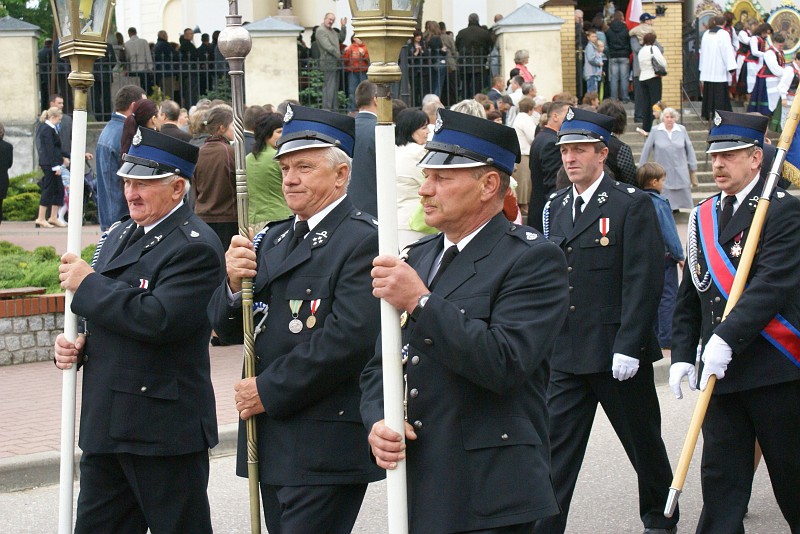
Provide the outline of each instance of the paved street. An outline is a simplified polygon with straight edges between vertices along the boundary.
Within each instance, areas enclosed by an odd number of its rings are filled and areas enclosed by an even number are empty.
[[[574,499],[568,532],[575,534],[616,534],[639,533],[642,529],[638,517],[637,494],[634,473],[608,422],[601,411],[598,416]],[[19,534],[51,533],[56,531],[58,491],[57,485],[17,492],[0,493],[0,532]],[[223,534],[250,533],[246,481],[235,477],[233,456],[213,458],[209,490],[215,531]],[[747,532],[754,534],[777,534],[788,532],[771,491],[767,471],[762,465],[757,473],[749,513],[745,525]],[[688,395],[681,401],[674,400],[668,386],[660,386],[658,390],[664,419],[663,430],[670,458],[676,464],[694,404],[695,394]],[[355,531],[361,533],[386,533],[386,500],[384,483],[370,486]],[[679,531],[683,533],[693,532],[700,511],[699,450],[694,459],[681,500],[682,516]],[[75,494],[77,498],[78,487],[76,483]]]

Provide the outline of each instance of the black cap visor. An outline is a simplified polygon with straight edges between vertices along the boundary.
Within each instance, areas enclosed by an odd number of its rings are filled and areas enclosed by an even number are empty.
[[[168,177],[172,175],[181,175],[180,169],[168,166],[155,161],[125,154],[123,157],[123,164],[116,174],[124,178],[145,179],[159,179]]]

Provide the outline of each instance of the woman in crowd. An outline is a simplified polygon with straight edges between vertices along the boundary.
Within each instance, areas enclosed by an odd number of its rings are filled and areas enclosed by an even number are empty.
[[[215,231],[226,251],[230,243],[232,236],[238,233],[235,174],[235,154],[231,142],[234,137],[232,108],[227,105],[219,105],[210,109],[207,114],[205,124],[209,136],[200,148],[193,181],[195,196],[195,213]]]
[[[636,94],[636,99],[642,99],[644,114],[642,128],[644,132],[649,133],[652,127],[653,117],[649,110],[661,99],[662,91],[662,81],[660,76],[656,75],[653,65],[654,60],[663,67],[667,69],[667,62],[659,48],[655,46],[656,40],[656,34],[653,32],[643,35],[643,45],[638,54],[638,58],[640,70],[639,81],[640,81],[641,95]]]
[[[427,92],[440,96],[442,91],[442,86],[447,76],[447,49],[444,45],[441,36],[441,29],[436,21],[429,20],[425,24],[425,31],[423,35],[428,55],[430,59],[430,90]]]
[[[396,168],[398,215],[398,235],[400,249],[426,235],[425,231],[416,231],[411,229],[410,222],[411,217],[419,211],[420,199],[418,191],[424,180],[422,169],[417,166],[425,152],[424,145],[427,141],[428,129],[428,117],[424,112],[414,109],[405,109],[398,114],[396,120],[395,142],[396,146]],[[425,228],[416,224],[416,228]]]
[[[61,142],[57,130],[57,125],[61,122],[62,112],[58,107],[52,107],[43,113],[40,119],[42,123],[37,130],[37,139],[38,161],[44,175],[41,184],[41,192],[38,215],[34,226],[43,228],[62,227],[67,225],[58,220],[57,216],[58,208],[64,204],[64,188],[61,176],[61,167],[69,165],[68,154],[62,150]],[[47,207],[50,207],[50,218],[46,219]]]
[[[413,96],[412,105],[417,105],[421,102],[423,97],[428,91],[428,75],[426,66],[428,65],[428,55],[425,41],[424,41],[422,32],[418,30],[414,30],[412,39],[407,45],[407,59],[409,68],[411,87]]]
[[[598,113],[611,117],[614,121],[611,129],[612,135],[607,144],[609,152],[605,163],[609,168],[615,179],[630,184],[635,184],[636,166],[630,146],[623,142],[620,138],[624,132],[627,124],[627,114],[625,108],[619,100],[614,98],[607,98],[598,107]]]
[[[158,117],[158,108],[154,102],[145,98],[139,100],[134,104],[132,113],[125,119],[122,133],[120,151],[121,155],[126,154],[130,148],[138,128],[147,128],[157,130],[161,129]]]
[[[516,193],[519,200],[519,207],[522,215],[527,217],[528,209],[528,201],[531,191],[531,178],[529,160],[530,148],[535,136],[537,123],[532,116],[535,105],[534,100],[528,97],[525,97],[520,100],[518,107],[518,112],[512,125],[516,132],[519,144],[521,155],[521,161],[516,167],[513,176],[516,180],[518,184]]]
[[[650,156],[666,170],[666,180],[661,194],[668,200],[673,210],[682,209],[691,209],[693,205],[691,194],[692,180],[690,175],[694,174],[697,169],[697,163],[694,148],[687,132],[684,127],[677,123],[680,117],[677,111],[668,107],[661,112],[662,122],[650,132],[642,152],[639,163],[640,168],[646,162]]]
[[[7,195],[9,183],[9,176],[8,172],[13,164],[13,146],[8,142],[4,140],[5,132],[5,126],[0,122],[0,222],[2,222],[3,216],[3,201]]]
[[[515,68],[519,69],[518,75],[522,76],[525,83],[533,83],[534,77],[527,67],[530,57],[528,50],[522,49],[516,51],[514,55]]]
[[[288,206],[282,191],[282,175],[279,162],[273,158],[277,154],[276,143],[282,133],[283,117],[277,113],[268,113],[259,118],[256,123],[254,132],[255,138],[254,145],[251,153],[246,156],[246,169],[249,204],[249,223],[256,231],[260,231],[267,223],[288,218],[292,213]]]

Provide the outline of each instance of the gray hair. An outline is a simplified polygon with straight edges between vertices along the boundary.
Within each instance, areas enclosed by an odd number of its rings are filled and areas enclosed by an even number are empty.
[[[675,121],[679,122],[681,117],[680,113],[673,108],[669,107],[666,107],[662,112],[661,114],[662,120],[665,115],[669,115],[673,117],[674,117]]]
[[[482,104],[473,99],[465,99],[452,106],[449,110],[486,119],[485,109]]]
[[[522,50],[517,50],[514,55],[514,62],[517,64],[521,64],[525,59],[529,59],[530,57],[529,51],[524,49],[520,49]]]

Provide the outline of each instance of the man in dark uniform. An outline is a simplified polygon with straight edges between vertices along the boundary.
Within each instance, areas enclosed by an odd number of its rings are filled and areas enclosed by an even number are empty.
[[[572,185],[552,195],[544,213],[544,234],[566,252],[570,285],[568,317],[560,333],[554,350],[547,402],[549,411],[553,479],[562,513],[538,523],[536,533],[565,532],[569,508],[597,408],[600,402],[638,475],[639,513],[647,533],[675,533],[678,514],[669,520],[662,515],[672,477],[670,465],[660,433],[660,410],[654,384],[653,363],[662,356],[653,326],[662,291],[664,247],[656,215],[648,195],[630,185],[611,180],[602,172],[614,119],[589,111],[570,108],[558,134],[563,164]]]
[[[242,343],[241,278],[253,276],[255,309],[264,311],[256,314],[256,377],[237,382],[235,400],[242,421],[256,416],[261,490],[267,527],[270,532],[351,532],[368,484],[384,475],[371,461],[366,445],[367,433],[359,416],[359,376],[373,352],[379,328],[379,301],[371,295],[369,272],[378,248],[376,222],[371,216],[355,209],[346,194],[354,139],[354,119],[334,113],[289,105],[277,154],[283,174],[282,188],[293,217],[270,226],[253,242],[235,235],[226,256],[228,279],[216,291],[208,310],[212,324],[223,342]],[[244,422],[240,426],[237,474],[247,476]]]
[[[754,472],[754,445],[757,438],[769,471],[775,497],[792,532],[800,532],[800,498],[796,489],[800,474],[800,360],[800,253],[800,202],[779,187],[772,196],[755,258],[743,294],[723,322],[728,293],[745,245],[750,236],[750,227],[765,180],[759,175],[768,117],[717,111],[708,139],[714,177],[721,193],[701,202],[690,217],[690,244],[673,323],[673,345],[670,383],[679,399],[681,377],[693,377],[698,341],[703,345],[700,389],[704,390],[711,375],[718,377],[703,423],[703,453],[701,471],[704,507],[697,528],[698,533],[744,533],[743,519],[747,509]]]
[[[460,67],[459,75],[463,78],[463,94],[469,97],[481,92],[489,85],[488,74],[486,66],[488,56],[493,46],[492,34],[488,29],[480,25],[477,13],[471,13],[468,17],[468,26],[459,31],[455,39],[456,48],[458,52]]]
[[[557,101],[547,104],[547,123],[535,137],[530,150],[529,162],[532,186],[529,203],[528,224],[533,227],[542,230],[542,215],[545,204],[550,195],[556,190],[556,179],[558,172],[562,167],[560,151],[557,145],[557,133],[569,108],[569,103],[562,101]]]
[[[222,246],[214,232],[184,205],[183,198],[197,158],[197,148],[149,129],[140,129],[119,171],[131,214],[113,226],[102,241],[92,267],[71,252],[64,255],[59,269],[62,288],[74,291],[72,311],[85,319],[85,328],[74,344],[59,334],[55,345],[56,365],[64,370],[78,363],[84,374],[79,446],[83,451],[80,466],[80,486],[75,533],[117,532],[212,532],[206,488],[209,474],[208,449],[218,443],[214,392],[210,377],[208,344],[211,328],[203,313],[213,292],[224,277]]]
[[[559,512],[550,476],[545,393],[549,370],[548,362],[556,336],[566,314],[567,290],[566,266],[562,252],[534,229],[510,223],[502,213],[503,201],[515,163],[521,160],[515,130],[486,120],[441,109],[427,155],[419,162],[427,177],[420,189],[427,224],[443,231],[409,246],[407,264],[394,256],[376,257],[373,273],[373,293],[404,312],[402,337],[407,391],[406,449],[399,434],[385,426],[383,418],[381,354],[374,357],[362,376],[362,416],[370,432],[369,442],[379,467],[392,470],[407,455],[409,531],[416,534],[437,532],[530,533],[535,520]]]

